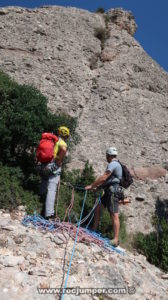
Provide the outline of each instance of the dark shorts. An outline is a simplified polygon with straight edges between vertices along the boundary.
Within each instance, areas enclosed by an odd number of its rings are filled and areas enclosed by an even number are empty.
[[[107,191],[106,189],[102,197],[101,198],[101,203],[102,203],[104,207],[108,209],[109,213],[118,213],[119,209],[119,202],[120,198],[117,192],[116,191],[117,187],[115,188],[111,188],[113,189],[108,188]],[[115,191],[112,191],[113,190]]]

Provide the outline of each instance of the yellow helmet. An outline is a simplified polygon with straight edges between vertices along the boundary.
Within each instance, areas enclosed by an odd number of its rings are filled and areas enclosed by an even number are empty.
[[[64,126],[60,126],[58,129],[58,134],[64,137],[68,137],[70,133],[70,130],[66,127]]]

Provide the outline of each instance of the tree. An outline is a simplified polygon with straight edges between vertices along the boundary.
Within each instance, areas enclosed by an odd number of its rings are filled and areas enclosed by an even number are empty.
[[[0,138],[1,142],[0,153],[0,161],[6,164],[16,164],[26,162],[27,166],[27,159],[30,158],[31,162],[34,157],[35,149],[43,131],[55,131],[59,126],[64,124],[70,128],[72,137],[75,137],[76,120],[66,115],[53,114],[47,107],[47,98],[38,91],[35,87],[26,85],[21,85],[10,79],[7,75],[0,71],[0,108],[1,112],[0,121]]]

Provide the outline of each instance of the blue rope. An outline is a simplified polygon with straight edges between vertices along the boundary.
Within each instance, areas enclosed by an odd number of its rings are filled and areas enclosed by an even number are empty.
[[[45,230],[47,230],[51,232],[55,230],[56,225],[57,225],[61,224],[58,222],[57,224],[53,223],[51,223],[39,215],[35,215],[31,216],[25,216],[23,220],[22,219],[22,223],[24,226],[28,226],[31,224],[36,228],[40,227]],[[121,250],[117,248],[112,246],[110,242],[110,239],[103,237],[101,234],[94,231],[90,230],[86,228],[82,228],[82,230],[86,232],[87,234],[100,240],[103,242],[103,247],[109,250],[114,251],[123,255],[125,255],[125,253]],[[79,227],[80,222],[79,220],[78,225]]]
[[[80,217],[78,224],[76,235],[73,247],[71,256],[69,265],[68,270],[66,277],[64,286],[63,291],[63,295],[62,293],[61,300],[65,299],[64,298],[64,292],[66,288],[69,275],[72,261],[75,249],[77,239],[79,231],[80,226],[80,222],[82,218],[83,210],[84,212],[84,207],[87,195],[87,191],[85,191],[84,200],[83,199],[83,204],[81,212]]]
[[[86,222],[87,218],[88,220],[91,215],[91,221],[90,219],[88,226],[87,224],[87,228],[90,224],[94,216],[94,212],[97,206],[97,205],[101,203],[101,197],[99,193],[98,202],[99,203],[96,203],[97,201],[95,203],[92,209],[89,214],[82,219],[80,223],[80,225]],[[78,225],[78,221],[76,218],[77,224],[76,222],[75,226]]]
[[[88,229],[89,226],[92,221],[94,216],[94,212],[93,211],[91,218],[85,228]]]
[[[99,193],[98,204],[94,207],[92,215],[90,220],[85,228],[88,229],[89,226],[93,219],[96,207],[97,207],[97,205],[101,204],[101,196]]]
[[[49,223],[51,222],[45,219],[39,215],[34,214],[33,216],[29,216],[29,215],[24,217],[23,221],[22,219],[22,224],[25,226],[29,226],[31,222],[32,225],[33,223],[33,226],[37,228],[38,227],[42,227],[42,229],[52,231],[50,232],[54,231],[55,227],[55,224],[53,223]]]
[[[124,251],[121,250],[111,245],[111,243],[110,239],[106,238],[101,235],[101,233],[98,233],[94,231],[90,230],[89,230],[85,228],[86,229],[83,229],[87,234],[98,239],[103,242],[104,249],[105,247],[106,249],[114,251],[120,254],[125,255]]]

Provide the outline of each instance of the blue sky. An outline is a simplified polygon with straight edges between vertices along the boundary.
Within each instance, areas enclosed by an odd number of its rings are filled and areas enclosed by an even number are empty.
[[[155,60],[168,72],[168,0],[106,0],[102,1],[98,0],[0,0],[0,7],[9,6],[38,7],[44,5],[51,5],[72,6],[82,8],[94,12],[98,7],[102,7],[106,10],[117,7],[122,7],[127,10],[131,10],[135,17],[138,28],[135,37],[140,43],[147,53]]]

